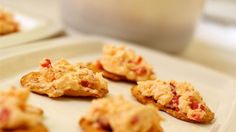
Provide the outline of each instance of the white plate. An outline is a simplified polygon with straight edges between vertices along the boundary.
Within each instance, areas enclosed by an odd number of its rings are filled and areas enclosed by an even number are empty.
[[[13,14],[17,22],[19,22],[20,27],[20,31],[15,33],[7,34],[9,35],[0,36],[0,49],[3,48],[9,47],[15,45],[21,44],[32,41],[41,39],[52,36],[62,31],[62,27],[59,23],[55,22],[50,19],[43,17],[28,11],[27,12],[19,9],[17,7],[9,6],[5,5],[3,8],[7,11]]]
[[[174,79],[180,81],[190,81],[202,95],[204,99],[209,106],[215,113],[216,119],[212,124],[206,125],[195,124],[182,121],[174,118],[163,112],[160,113],[166,120],[161,124],[166,132],[172,132],[177,130],[183,132],[187,132],[220,131],[225,132],[229,126],[232,119],[231,115],[235,107],[235,87],[233,79],[197,65],[148,49],[135,45],[127,44],[128,46],[133,48],[153,65],[155,71],[160,79]],[[2,57],[0,60],[0,87],[3,89],[11,85],[19,85],[19,80],[21,76],[33,70],[38,69],[38,65],[40,60],[45,57],[55,60],[63,57],[73,62],[94,60],[101,55],[101,49],[104,43],[111,43],[111,40],[88,38],[82,38],[78,39],[74,38],[69,38],[65,39],[62,39],[42,42],[29,45],[25,45],[20,49],[25,48],[25,50],[22,50],[9,56]],[[59,132],[60,131],[66,131],[75,132],[80,131],[80,127],[78,125],[79,118],[87,111],[90,104],[90,100],[88,100],[77,98],[67,98],[51,99],[47,97],[34,94],[31,94],[30,100],[29,102],[44,109],[46,118],[45,119],[45,123],[51,131]],[[130,91],[131,85],[126,83],[118,82],[109,82],[110,95],[116,95],[121,94],[130,100],[136,102],[134,98],[131,95]],[[112,43],[120,43],[116,41],[112,41]]]

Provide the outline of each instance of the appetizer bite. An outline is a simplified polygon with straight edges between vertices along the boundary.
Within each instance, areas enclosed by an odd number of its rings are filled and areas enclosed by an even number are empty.
[[[110,97],[94,100],[92,101],[92,105],[89,111],[85,116],[80,119],[79,123],[82,129],[86,132],[161,132],[163,131],[161,126],[160,125],[160,121],[161,123],[162,119],[155,107],[151,105],[145,106],[137,104],[136,105],[126,100],[121,96],[116,96],[118,97]]]
[[[101,71],[103,72],[103,76],[112,80],[117,81],[128,81],[133,82],[156,79],[152,69],[151,65],[150,65],[146,62],[142,56],[136,54],[132,49],[128,49],[125,45],[116,45],[118,46],[112,45],[105,45],[103,48],[103,53],[101,59],[100,59],[93,63],[88,64],[88,67],[95,71]]]
[[[21,78],[21,85],[25,88],[27,88],[36,93],[41,94],[45,94],[49,96],[50,97],[59,97],[64,95],[67,96],[74,96],[95,97],[104,97],[108,92],[108,88],[107,81],[103,78],[101,73],[95,73],[82,65],[76,64],[78,65],[73,65],[64,59],[62,59],[53,64],[50,63],[52,62],[48,59],[44,59],[41,64],[41,68],[40,70],[35,72],[31,72],[25,75]]]
[[[13,15],[10,13],[0,8],[0,36],[8,34],[15,32],[16,32],[20,29],[19,28],[18,22],[15,21]]]
[[[133,87],[131,90],[134,97],[140,102],[144,104],[153,104],[158,108],[163,111],[164,111],[177,118],[185,121],[199,123],[210,123],[214,118],[214,114],[208,107],[203,100],[198,91],[195,90],[191,84],[185,82],[167,81],[155,80],[151,80],[149,81],[142,81],[138,82],[138,85]]]
[[[0,91],[0,131],[3,132],[47,132],[47,128],[44,126],[42,122],[43,118],[43,111],[40,109],[36,107],[27,104],[28,97],[30,92],[26,89],[20,89],[12,88],[6,91]]]

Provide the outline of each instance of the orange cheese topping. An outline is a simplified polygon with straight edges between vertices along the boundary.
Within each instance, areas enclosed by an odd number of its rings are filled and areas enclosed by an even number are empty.
[[[92,108],[91,106],[90,111],[86,114],[85,118],[88,120],[93,122],[95,127],[99,127],[105,130],[111,130],[115,132],[120,132],[118,131],[127,132],[145,132],[149,131],[152,127],[155,127],[159,129],[155,131],[161,131],[162,129],[160,126],[160,122],[162,119],[155,108],[153,106],[149,106],[135,105],[126,100],[121,96],[117,96],[119,97],[112,97],[94,100],[92,103]]]
[[[0,94],[0,132],[1,130],[10,129],[15,129],[24,127],[27,128],[35,127],[37,125],[41,122],[42,122],[42,110],[38,108],[31,106],[26,103],[29,95],[29,91],[26,89],[20,89],[12,88],[7,91],[1,91]]]
[[[206,113],[205,111],[206,105],[203,101],[198,91],[195,90],[192,85],[186,82],[182,82],[170,81],[152,80],[154,81],[144,81],[138,82],[138,87],[142,93],[143,96],[152,97],[160,104],[171,109],[181,112],[187,115],[188,118],[194,120],[200,120],[204,117]]]
[[[69,89],[72,90],[81,90],[86,91],[92,93],[99,93],[100,88],[101,89],[107,89],[107,81],[103,78],[101,73],[95,73],[87,68],[80,64],[73,65],[64,59],[62,59],[58,61],[53,64],[51,62],[49,59],[44,59],[41,63],[41,68],[39,72],[41,76],[39,78],[36,82],[32,81],[33,82],[28,82],[26,86],[31,86],[40,87],[42,91],[46,91],[51,88],[55,88],[54,92],[48,93],[49,98],[50,97],[56,97],[64,95],[64,91]]]
[[[111,45],[105,45],[103,49],[103,55],[100,61],[104,69],[109,72],[122,76],[124,76],[128,79],[130,80],[134,80],[138,81],[145,80],[154,79],[155,77],[153,74],[152,68],[144,59],[144,58],[139,55],[138,55],[131,49],[126,48],[124,45],[117,45],[119,46]]]

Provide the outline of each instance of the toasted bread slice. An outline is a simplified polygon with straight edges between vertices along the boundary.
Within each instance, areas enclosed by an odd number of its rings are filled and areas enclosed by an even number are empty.
[[[156,106],[156,107],[162,111],[163,111],[173,116],[174,117],[184,121],[195,123],[204,123],[202,124],[210,123],[214,118],[214,113],[206,106],[205,110],[206,112],[205,116],[200,120],[199,121],[195,120],[193,120],[187,117],[187,115],[179,111],[177,111],[173,109],[166,107],[157,102],[157,100],[156,100],[152,97],[147,97],[142,95],[142,91],[141,91],[136,87],[138,86],[135,86],[131,88],[131,92],[132,94],[137,100],[138,101],[143,104],[152,104]]]
[[[35,72],[31,72],[23,76],[20,81],[21,85],[25,88],[29,89],[33,92],[40,94],[47,95],[50,97],[70,96],[79,97],[77,96],[86,97],[103,97],[108,93],[107,84],[106,80],[101,77],[103,76],[98,73],[95,73],[87,68],[84,67],[82,68],[77,67],[70,64],[65,60],[59,60],[55,65],[55,69],[51,65],[43,68],[44,71]],[[46,71],[46,76],[45,74]]]

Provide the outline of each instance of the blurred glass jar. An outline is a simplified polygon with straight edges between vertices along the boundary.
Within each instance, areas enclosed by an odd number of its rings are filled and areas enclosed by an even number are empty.
[[[62,0],[62,16],[65,23],[82,32],[104,35],[126,40],[149,46],[153,48],[160,49],[166,51],[172,52],[176,52],[180,51],[185,48],[191,39],[193,34],[196,23],[201,13],[203,5],[203,0],[135,0]]]

